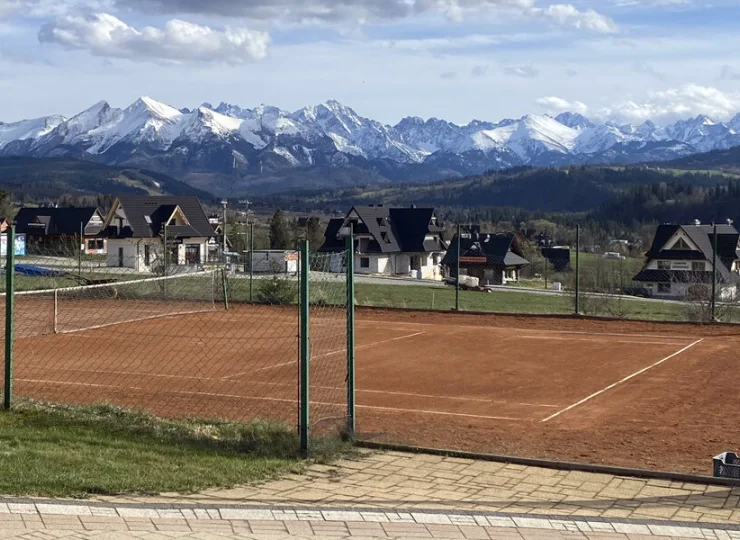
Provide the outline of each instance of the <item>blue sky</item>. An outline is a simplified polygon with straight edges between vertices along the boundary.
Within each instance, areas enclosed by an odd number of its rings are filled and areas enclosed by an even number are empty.
[[[638,123],[648,119],[663,123],[703,113],[723,121],[740,111],[740,9],[737,0],[382,0],[0,0],[0,122],[52,114],[72,115],[103,99],[121,108],[143,94],[180,108],[225,101],[249,108],[264,103],[291,110],[335,98],[366,116],[393,124],[405,116],[441,117],[458,123],[573,110],[599,118]]]

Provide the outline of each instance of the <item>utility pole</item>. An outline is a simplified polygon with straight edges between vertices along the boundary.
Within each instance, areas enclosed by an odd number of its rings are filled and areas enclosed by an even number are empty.
[[[716,323],[716,296],[717,274],[716,268],[717,260],[717,227],[715,223],[713,226],[713,249],[712,272],[711,309],[711,321]]]
[[[224,259],[224,263],[226,262],[227,244],[227,237],[226,233],[227,221],[227,210],[228,202],[225,198],[220,202],[223,207],[223,230],[222,232],[223,236],[223,240],[222,251]]]

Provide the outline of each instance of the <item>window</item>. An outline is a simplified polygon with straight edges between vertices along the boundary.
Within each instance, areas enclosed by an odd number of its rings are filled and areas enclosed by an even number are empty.
[[[421,268],[420,257],[418,256],[411,256],[410,261],[410,265],[412,270],[418,270]]]
[[[683,238],[679,238],[678,240],[671,249],[676,250],[691,250],[691,248],[686,242]]]
[[[692,262],[692,271],[704,271],[705,269],[705,264],[702,260],[701,262]]]
[[[145,266],[150,266],[151,264],[151,256],[150,247],[147,243],[144,246],[144,262]]]
[[[658,283],[657,286],[657,292],[660,293],[664,294],[672,292],[671,291],[671,284],[669,283]]]
[[[186,246],[185,254],[186,260],[186,265],[196,265],[200,263],[200,244],[191,244]]]
[[[658,261],[657,265],[659,270],[669,270],[671,269],[671,265],[670,261]]]
[[[360,267],[365,269],[369,269],[370,267],[370,259],[367,257],[364,257],[360,258]]]
[[[96,240],[94,239],[92,239],[87,241],[87,246],[88,250],[95,250],[96,248]]]

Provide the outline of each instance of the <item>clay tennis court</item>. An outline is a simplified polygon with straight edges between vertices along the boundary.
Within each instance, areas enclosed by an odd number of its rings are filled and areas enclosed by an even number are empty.
[[[737,355],[740,331],[733,328],[530,317],[480,316],[449,313],[423,313],[358,309],[356,327],[358,436],[378,441],[574,461],[709,473],[712,455],[734,448],[740,437]],[[66,306],[59,333],[20,331],[16,344],[15,395],[66,403],[107,402],[129,407],[139,407],[164,416],[249,420],[257,418],[297,422],[298,322],[297,309],[238,305],[227,312],[187,303],[161,305],[141,304],[109,301],[123,321],[128,313],[148,313],[149,320],[117,323],[87,330],[65,329],[64,321],[82,320],[102,304]],[[320,309],[312,316],[311,413],[314,427],[341,424],[345,411],[345,321],[342,309]],[[29,321],[44,311],[29,305]]]

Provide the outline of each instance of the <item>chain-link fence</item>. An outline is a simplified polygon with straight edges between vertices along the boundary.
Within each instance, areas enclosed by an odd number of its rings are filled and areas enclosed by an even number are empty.
[[[237,422],[268,419],[298,427],[300,416],[299,392],[302,383],[310,387],[310,426],[315,434],[335,433],[347,427],[347,286],[345,254],[311,254],[307,259],[292,251],[283,252],[272,267],[260,272],[247,272],[208,259],[185,244],[166,245],[155,239],[124,253],[85,255],[85,246],[76,239],[57,243],[46,252],[38,245],[14,258],[4,270],[6,293],[0,297],[3,317],[7,322],[5,306],[12,298],[11,324],[3,334],[4,341],[12,338],[13,351],[6,349],[6,365],[12,368],[12,388],[4,384],[8,397],[74,405],[107,404],[140,409],[168,418],[195,418]],[[301,321],[301,289],[306,286],[311,290],[306,318],[312,342],[308,357],[301,355]],[[311,364],[310,378],[301,381],[301,362]],[[306,260],[306,273],[299,271]]]

